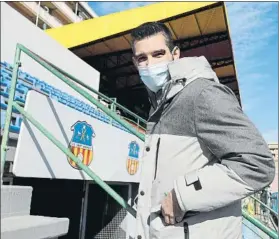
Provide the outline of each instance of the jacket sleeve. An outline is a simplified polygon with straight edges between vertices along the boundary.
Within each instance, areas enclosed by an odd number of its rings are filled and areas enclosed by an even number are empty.
[[[275,167],[272,155],[266,143],[258,131],[248,118],[243,112],[233,92],[227,87],[220,84],[212,84],[204,89],[196,99],[194,108],[196,133],[199,141],[203,144],[215,155],[218,160],[214,163],[209,162],[207,166],[198,170],[177,178],[174,183],[174,188],[180,208],[185,212],[189,211],[204,212],[210,211],[225,206],[243,198],[267,186],[273,181],[275,173]]]

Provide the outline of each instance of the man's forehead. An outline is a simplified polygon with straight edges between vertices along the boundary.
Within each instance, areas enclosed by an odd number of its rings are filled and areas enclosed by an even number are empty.
[[[143,39],[135,42],[134,45],[134,51],[135,55],[148,54],[152,53],[156,51],[165,50],[168,48],[166,44],[166,40],[163,34],[162,33],[158,33],[158,34]]]

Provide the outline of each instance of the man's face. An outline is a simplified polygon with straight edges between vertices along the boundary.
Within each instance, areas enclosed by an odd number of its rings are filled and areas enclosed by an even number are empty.
[[[134,55],[133,59],[134,63],[137,67],[140,66],[149,66],[165,61],[171,61],[175,59],[178,59],[180,55],[179,49],[175,50],[172,55],[166,43],[165,36],[161,33],[159,33],[155,35],[144,39],[139,41],[136,41],[134,45]]]

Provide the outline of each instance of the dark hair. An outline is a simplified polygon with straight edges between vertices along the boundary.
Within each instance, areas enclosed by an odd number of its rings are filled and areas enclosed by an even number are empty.
[[[166,26],[165,24],[157,22],[148,22],[139,26],[131,31],[132,43],[131,41],[132,47],[133,52],[134,50],[134,45],[136,41],[139,41],[148,37],[161,33],[165,36],[166,44],[170,50],[171,51],[173,50],[174,46],[174,45],[171,32],[170,31]]]

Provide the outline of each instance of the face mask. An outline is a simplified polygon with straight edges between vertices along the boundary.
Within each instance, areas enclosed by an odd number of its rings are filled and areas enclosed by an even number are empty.
[[[152,91],[156,93],[159,89],[160,90],[169,79],[170,78],[168,68],[169,61],[165,61],[151,66],[145,67],[138,67],[140,77],[144,84]]]

